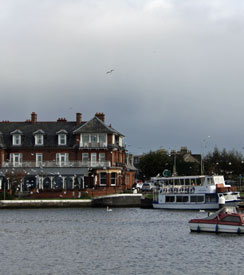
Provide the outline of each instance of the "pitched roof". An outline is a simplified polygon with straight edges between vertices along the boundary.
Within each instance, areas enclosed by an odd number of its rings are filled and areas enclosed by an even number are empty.
[[[102,121],[97,117],[95,115],[95,117],[84,124],[74,131],[75,134],[82,133],[102,133],[115,134],[123,136],[122,134],[121,134],[117,131],[111,127],[109,127]]]
[[[124,136],[111,127],[109,127],[104,123],[96,116],[90,120],[86,122],[82,122],[79,126],[75,121],[71,122],[62,120],[51,122],[38,122],[32,123],[31,121],[21,122],[0,122],[0,147],[16,147],[12,143],[11,134],[21,133],[23,135],[22,140],[22,147],[29,147],[34,145],[34,138],[33,134],[41,133],[45,133],[44,138],[44,145],[41,147],[57,147],[58,142],[58,138],[57,134],[62,133],[67,133],[67,145],[64,147],[73,147],[76,142],[76,138],[75,134],[84,133],[101,133],[114,134]]]
[[[4,122],[0,123],[0,132],[2,132],[2,142],[0,133],[0,145],[2,144],[8,147],[12,147],[12,140],[9,135],[16,130],[20,130],[23,134],[22,142],[22,146],[33,146],[34,142],[34,138],[33,133],[34,133],[41,129],[45,132],[44,141],[44,147],[56,147],[58,143],[58,138],[57,133],[61,130],[65,130],[68,132],[67,139],[67,147],[72,146],[76,143],[76,138],[73,134],[73,131],[78,128],[76,122],[59,121],[57,122],[38,122],[34,123],[28,122]]]

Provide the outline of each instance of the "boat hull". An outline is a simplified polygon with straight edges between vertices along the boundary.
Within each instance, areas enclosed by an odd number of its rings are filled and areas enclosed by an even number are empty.
[[[185,204],[169,203],[161,204],[157,203],[153,203],[153,208],[158,209],[167,209],[184,210],[217,210],[219,209],[219,205],[218,203],[206,204]]]
[[[242,225],[238,226],[232,225],[214,224],[202,223],[189,223],[190,228],[191,232],[204,232],[223,233],[233,233],[244,234],[244,226]]]
[[[153,203],[153,208],[158,209],[169,209],[188,210],[218,210],[220,207],[219,203],[194,203],[196,204],[190,203]],[[236,206],[239,202],[239,200],[233,200],[231,201],[226,201],[225,204],[227,206]]]

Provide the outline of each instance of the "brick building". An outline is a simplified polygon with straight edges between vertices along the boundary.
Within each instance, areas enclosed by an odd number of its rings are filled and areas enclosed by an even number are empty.
[[[96,190],[116,191],[130,188],[134,182],[135,170],[128,162],[128,155],[123,141],[125,136],[111,127],[105,124],[105,115],[102,113],[96,113],[94,117],[88,121],[83,121],[81,112],[76,114],[76,121],[68,121],[64,118],[60,118],[56,121],[52,122],[42,122],[37,120],[37,115],[34,111],[31,115],[31,119],[24,122],[16,122],[2,121],[0,124],[0,189],[11,189],[14,185],[21,192],[28,192],[32,194],[63,192],[65,194],[76,191],[83,190],[92,190],[93,193]]]

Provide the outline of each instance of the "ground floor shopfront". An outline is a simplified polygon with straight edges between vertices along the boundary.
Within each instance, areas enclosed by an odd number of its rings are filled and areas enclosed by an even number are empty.
[[[45,197],[49,192],[52,198],[57,192],[57,196],[69,194],[69,197],[80,197],[84,192],[93,193],[115,193],[119,190],[130,189],[134,179],[132,174],[120,168],[105,168],[101,169],[87,168],[71,168],[67,167],[57,168],[37,168],[23,169],[19,166],[14,168],[4,168],[0,169],[0,192],[4,192],[13,191],[17,194],[22,193],[39,196],[41,196],[37,194],[41,194]]]

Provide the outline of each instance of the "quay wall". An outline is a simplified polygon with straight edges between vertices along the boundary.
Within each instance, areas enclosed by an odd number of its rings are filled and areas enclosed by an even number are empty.
[[[93,197],[92,203],[92,207],[108,207],[106,206],[113,207],[140,207],[141,205],[141,198],[142,194],[117,194],[115,195],[102,196],[94,198]]]
[[[115,195],[109,195],[97,197],[90,199],[48,199],[42,199],[8,200],[0,200],[0,209],[19,208],[42,208],[57,207],[55,208],[62,207],[108,207],[106,206],[113,207],[141,207],[141,194],[117,194]]]
[[[84,199],[80,200],[79,199],[75,200],[0,200],[0,209],[7,208],[35,208],[60,207],[91,207],[91,201],[93,200],[88,199]]]

